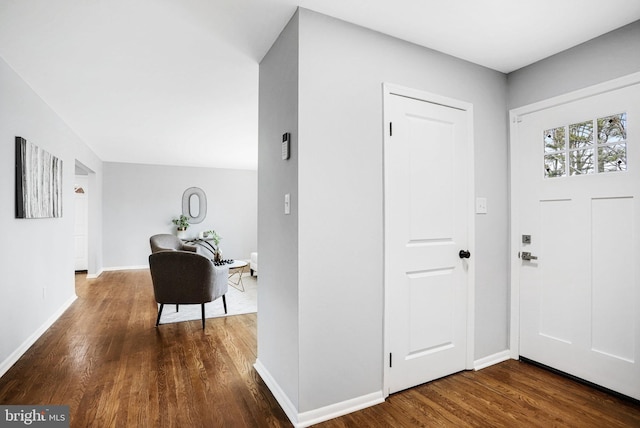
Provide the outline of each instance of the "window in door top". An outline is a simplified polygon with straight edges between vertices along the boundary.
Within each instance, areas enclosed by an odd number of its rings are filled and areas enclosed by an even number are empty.
[[[544,166],[546,178],[560,177],[568,175],[572,176],[596,173],[619,171],[625,171],[627,167],[626,145],[626,112],[596,119],[545,130],[543,135],[544,147]]]

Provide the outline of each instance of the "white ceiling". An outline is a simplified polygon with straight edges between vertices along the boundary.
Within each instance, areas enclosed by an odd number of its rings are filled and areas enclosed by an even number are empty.
[[[640,19],[640,0],[229,0],[0,0],[0,55],[104,161],[251,169],[257,168],[257,133],[258,64],[299,5],[506,73]]]

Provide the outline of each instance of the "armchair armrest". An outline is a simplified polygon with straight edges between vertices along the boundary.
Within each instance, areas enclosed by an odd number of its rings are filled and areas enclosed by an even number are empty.
[[[188,244],[184,244],[183,242],[181,250],[186,251],[193,252],[197,252],[197,247],[196,245]]]

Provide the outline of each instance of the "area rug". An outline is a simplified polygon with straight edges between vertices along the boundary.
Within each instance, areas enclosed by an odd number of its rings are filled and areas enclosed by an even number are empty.
[[[222,298],[219,298],[214,301],[205,304],[205,318],[212,318],[244,314],[257,312],[257,277],[246,273],[242,275],[242,281],[244,285],[244,293],[230,283],[226,297],[228,314],[224,313]],[[165,304],[161,317],[160,324],[166,324],[201,319],[201,305],[180,305],[177,313],[175,305]],[[234,276],[232,281],[236,282],[238,278]]]

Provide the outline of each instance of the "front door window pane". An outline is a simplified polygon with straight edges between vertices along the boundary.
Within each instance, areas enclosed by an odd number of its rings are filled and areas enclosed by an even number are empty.
[[[626,113],[615,115],[597,119],[598,127],[598,144],[602,145],[607,144],[618,143],[626,141]]]
[[[594,150],[592,149],[587,149],[585,150],[573,150],[569,152],[570,175],[578,175],[589,174],[594,172],[594,166],[593,162]]]
[[[627,167],[626,154],[626,144],[620,144],[616,145],[612,145],[600,147],[598,149],[598,171],[603,172],[626,171]]]
[[[593,144],[593,121],[586,121],[580,123],[569,125],[569,148],[571,149],[582,148],[587,147]]]
[[[553,128],[555,129],[546,130],[544,133],[544,137],[545,153],[552,153],[565,150],[565,127]]]
[[[554,177],[561,177],[566,175],[565,158],[565,153],[563,152],[558,154],[545,155],[545,177],[549,178]]]

